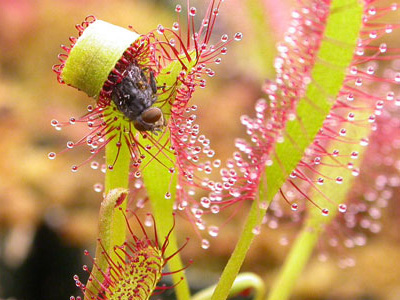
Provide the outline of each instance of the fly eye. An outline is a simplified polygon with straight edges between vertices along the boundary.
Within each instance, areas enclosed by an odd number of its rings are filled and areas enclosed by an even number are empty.
[[[138,121],[134,121],[134,126],[136,130],[141,131],[147,131],[148,129],[145,125]]]
[[[157,107],[151,107],[143,112],[141,115],[143,121],[147,123],[153,124],[160,120],[162,117],[162,111]]]

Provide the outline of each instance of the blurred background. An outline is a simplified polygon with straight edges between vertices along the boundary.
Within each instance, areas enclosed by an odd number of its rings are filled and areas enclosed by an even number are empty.
[[[84,135],[86,128],[77,126],[68,127],[59,132],[49,125],[51,120],[67,121],[70,117],[83,115],[92,100],[79,91],[58,83],[51,67],[58,62],[57,56],[61,51],[60,44],[69,45],[68,37],[78,35],[74,25],[82,22],[87,15],[94,15],[98,18],[123,27],[131,26],[141,34],[156,28],[159,23],[170,27],[176,19],[174,9],[177,2],[169,0],[67,0],[63,1],[45,0],[0,0],[0,299],[35,300],[66,299],[79,293],[71,276],[78,274],[83,278],[82,264],[88,263],[83,256],[83,249],[94,250],[97,230],[97,218],[101,195],[93,187],[103,181],[103,174],[87,165],[74,174],[70,170],[71,165],[83,162],[88,155],[84,147],[58,155],[56,160],[51,161],[46,157],[49,151],[59,152],[66,148],[66,141],[75,141]],[[231,35],[240,30],[245,36],[240,43],[231,44],[222,64],[214,68],[218,75],[207,83],[207,88],[196,93],[192,103],[198,105],[198,121],[204,134],[209,137],[218,157],[224,160],[234,152],[234,138],[245,136],[239,121],[240,114],[252,115],[254,103],[262,96],[261,87],[265,79],[275,77],[272,66],[276,43],[283,35],[290,16],[291,1],[231,0],[223,3],[218,24],[214,32],[216,42],[223,33]],[[308,300],[326,300],[330,299],[357,300],[400,299],[400,256],[399,187],[392,188],[393,196],[387,210],[382,210],[381,233],[370,236],[366,245],[355,249],[325,251],[329,257],[322,262],[317,256],[310,262],[293,295],[293,299]],[[221,229],[220,237],[213,240],[209,250],[201,250],[199,239],[189,226],[177,226],[182,240],[188,235],[192,240],[182,253],[184,260],[194,259],[194,263],[188,270],[190,285],[196,290],[216,282],[234,247],[244,215],[239,214]],[[255,242],[243,266],[243,271],[255,271],[270,284],[283,261],[296,231],[295,225],[283,224],[276,229],[267,226]],[[339,260],[350,257],[356,264],[350,268],[343,268]],[[201,0],[191,2],[199,9],[206,6]],[[156,298],[173,298],[171,290]]]

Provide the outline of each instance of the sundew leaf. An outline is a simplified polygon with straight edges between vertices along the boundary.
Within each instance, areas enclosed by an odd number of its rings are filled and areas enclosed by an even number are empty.
[[[99,233],[98,238],[102,243],[98,242],[96,248],[96,254],[95,254],[97,266],[93,268],[91,273],[93,278],[97,278],[98,280],[102,280],[103,278],[101,270],[107,270],[107,262],[106,257],[103,252],[107,251],[111,256],[113,247],[116,245],[112,233],[115,229],[115,227],[120,225],[113,222],[114,218],[113,217],[115,213],[121,213],[117,207],[118,202],[122,202],[128,194],[128,190],[121,188],[117,188],[108,192],[105,197],[101,204],[99,216]],[[87,288],[89,290],[95,291],[94,281],[90,280],[92,281],[88,281]],[[125,229],[126,224],[122,225]],[[119,245],[123,243],[117,244]]]
[[[226,299],[233,282],[243,262],[254,236],[254,227],[247,225],[254,222],[254,210],[259,210],[259,216],[263,214],[264,208],[259,208],[259,201],[270,203],[291,172],[297,165],[303,156],[306,149],[313,141],[332,107],[341,88],[348,68],[352,60],[362,22],[362,5],[356,0],[333,0],[330,6],[330,14],[327,19],[324,33],[311,75],[312,82],[308,85],[305,95],[299,102],[296,109],[296,119],[287,123],[284,142],[276,145],[275,152],[272,165],[266,168],[266,188],[261,187],[258,201],[254,201],[244,229],[237,245],[222,275],[219,283],[211,299],[216,300]],[[260,218],[258,224],[262,223]]]
[[[101,20],[97,20],[86,28],[71,51],[62,71],[62,78],[64,82],[85,92],[91,97],[97,98],[110,72],[114,67],[124,52],[134,41],[141,36],[136,33]]]
[[[89,22],[90,26],[85,27],[83,31],[70,51],[61,72],[60,76],[63,82],[85,92],[89,96],[97,99],[109,75],[127,48],[137,40],[141,35],[126,29],[101,20],[94,20],[93,22]],[[113,166],[112,170],[107,168],[105,179],[105,193],[108,194],[112,189],[121,188],[128,188],[130,159],[131,157],[127,143],[123,143],[118,148],[113,140],[106,147],[106,166]],[[125,221],[122,214],[118,212],[109,216],[113,219],[113,230],[108,232],[111,245],[121,245],[125,240]],[[106,140],[112,140],[114,132],[110,131],[106,136]],[[105,109],[112,112],[113,108],[113,104]],[[122,208],[126,208],[126,203],[122,203]]]
[[[165,130],[162,137],[158,141],[158,146],[153,145],[142,165],[144,167],[142,174],[145,185],[153,210],[153,214],[156,222],[158,235],[161,241],[163,240],[173,225],[173,205],[175,201],[177,177],[177,173],[171,174],[170,169],[175,166],[176,157],[169,151],[170,147],[170,134],[169,130]],[[195,63],[195,59],[189,62],[187,58],[181,58],[181,63],[177,60],[171,63],[165,68],[160,73],[157,77],[157,84],[160,86],[174,87],[179,88],[180,83],[177,78],[183,69],[182,62],[185,64],[186,68],[185,72],[190,72]],[[183,272],[172,274],[174,283],[181,282],[175,287],[178,299],[182,300],[186,299],[190,299],[190,294],[188,284]],[[166,252],[166,256],[172,255],[179,250],[175,233],[172,231],[169,238],[169,246]],[[174,257],[169,260],[168,264],[171,271],[179,270],[184,268],[178,252]],[[168,114],[172,104],[168,102],[162,108],[163,112]],[[162,94],[157,101],[163,101],[166,96],[173,100],[175,95],[170,95]],[[141,142],[145,145],[148,141],[142,138]],[[170,193],[170,197],[166,197],[166,193]],[[195,53],[190,54],[194,57]],[[183,276],[184,280],[180,280]]]
[[[299,101],[296,112],[296,119],[288,122],[285,134],[288,138],[282,143],[277,143],[275,151],[275,157],[271,166],[266,168],[268,184],[267,201],[270,202],[291,172],[297,165],[301,159],[306,149],[313,141],[332,107],[346,75],[346,71],[352,60],[357,38],[361,27],[362,8],[357,0],[336,0],[331,3],[331,13],[328,18],[324,35],[312,73],[312,81],[308,87],[304,98]]]
[[[57,70],[60,76],[59,80],[87,93],[91,97],[98,99],[110,73],[114,68],[124,53],[140,36],[136,33],[100,20],[84,21],[79,37],[68,54],[68,59],[60,65]],[[111,190],[128,188],[130,170],[132,155],[132,141],[128,140],[130,134],[135,135],[133,125],[115,108],[115,103],[111,102],[97,111],[106,124],[102,125],[105,133],[100,132],[105,140],[106,165],[105,191],[107,195]],[[165,239],[173,224],[172,208],[174,196],[167,202],[164,196],[170,185],[175,189],[176,183],[174,178],[165,166],[173,167],[175,163],[175,157],[164,149],[169,149],[169,131],[166,130],[158,144],[154,145],[143,165],[147,165],[144,174],[146,186],[153,203],[160,241]],[[163,102],[162,109],[166,118],[170,116],[171,105],[181,82],[178,78],[183,70],[188,73],[197,62],[195,58],[197,53],[192,51],[190,60],[186,57],[180,57],[170,63],[157,76],[157,85],[169,88],[166,92],[159,95],[158,102]],[[114,245],[121,245],[125,242],[126,222],[122,211],[111,212],[107,213],[101,221],[108,229],[101,232],[102,239],[105,240],[105,251],[110,252]],[[189,299],[189,290],[185,280],[178,285],[177,292],[179,299]],[[176,237],[171,233],[169,239],[169,246],[164,254],[168,257],[177,251]],[[172,271],[182,269],[182,265],[177,254],[169,262]],[[173,274],[175,283],[181,281],[182,274]],[[126,207],[128,201],[123,201],[119,206],[123,211]],[[139,137],[141,146],[149,141]],[[109,253],[111,260],[117,253]],[[155,156],[158,162],[152,161]]]

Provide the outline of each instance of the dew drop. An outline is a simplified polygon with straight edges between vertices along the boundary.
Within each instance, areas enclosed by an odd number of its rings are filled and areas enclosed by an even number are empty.
[[[225,42],[229,41],[227,40],[229,39],[227,34],[223,34],[221,37],[221,42],[225,43]]]
[[[221,160],[217,159],[213,161],[213,167],[218,168],[221,166]]]
[[[144,208],[145,203],[145,199],[141,198],[138,198],[136,203],[136,207],[139,208]]]
[[[201,218],[197,218],[199,219],[196,219],[195,223],[198,229],[201,230],[205,230],[206,227],[205,226],[204,222]]]
[[[351,154],[351,158],[353,159],[357,159],[358,157],[358,152],[357,151],[353,151]]]
[[[368,138],[362,138],[360,141],[360,145],[363,146],[368,146],[369,142]]]
[[[347,205],[345,204],[339,204],[338,208],[339,212],[344,213],[347,211]]]
[[[339,176],[338,176],[335,181],[336,181],[337,184],[342,184],[343,182],[343,177]]]
[[[195,7],[191,7],[189,11],[189,15],[193,17],[196,15],[197,9]]]
[[[58,121],[56,119],[52,119],[54,120],[51,120],[51,126],[55,127],[56,126],[58,125]]]
[[[256,226],[252,229],[252,233],[255,235],[259,235],[261,232],[261,226]]]
[[[214,150],[210,150],[206,152],[207,157],[211,158],[215,156],[215,151]]]
[[[371,115],[370,117],[369,115],[368,122],[370,123],[374,123],[376,120],[376,116],[375,115]]]
[[[381,43],[379,47],[379,51],[382,53],[385,53],[387,50],[387,44],[385,43]]]
[[[367,74],[371,75],[374,74],[375,70],[373,66],[369,66],[367,69]]]
[[[157,27],[157,33],[161,35],[164,34],[165,30],[165,29],[160,23]]]
[[[201,248],[206,250],[207,249],[210,247],[210,242],[206,239],[202,239],[201,244]]]
[[[360,174],[360,170],[358,168],[354,168],[352,171],[352,175],[356,177],[357,176]]]
[[[217,205],[212,205],[210,209],[213,214],[215,214],[219,213],[220,209],[221,208]]]
[[[347,100],[350,101],[354,101],[354,95],[351,93],[350,92],[347,96]]]
[[[165,193],[165,199],[171,199],[171,194],[172,193],[169,192]]]
[[[364,55],[364,48],[360,47],[359,46],[356,50],[356,55],[360,56]]]
[[[321,214],[324,216],[328,216],[329,214],[329,210],[326,208],[325,208],[321,210]]]
[[[393,91],[389,91],[386,96],[386,100],[391,101],[394,99],[394,92]]]
[[[208,232],[211,237],[217,237],[219,233],[219,228],[216,226],[209,226],[208,228]]]
[[[288,238],[284,236],[285,237],[281,237],[279,240],[279,244],[283,246],[287,246],[289,243],[289,242]]]
[[[149,214],[147,214],[145,218],[144,224],[146,227],[150,227],[153,226],[153,219],[151,215]]]
[[[198,219],[199,219],[203,216],[203,212],[204,213],[202,209],[196,208],[198,209],[195,209],[193,213],[195,218]]]
[[[177,4],[179,5],[176,5],[175,10],[176,12],[180,13],[182,9],[181,5]]]
[[[375,6],[374,8],[373,6],[368,9],[368,14],[372,16],[377,14],[375,13],[377,12]]]
[[[384,105],[384,102],[381,100],[380,100],[376,102],[375,106],[377,110],[382,110]]]
[[[97,170],[99,167],[99,163],[95,161],[91,162],[90,166],[93,170]]]
[[[74,165],[71,167],[71,171],[73,172],[77,172],[78,170],[78,166]]]
[[[48,157],[50,160],[54,160],[56,157],[56,153],[54,152],[50,152],[49,154],[48,152]]]
[[[240,190],[236,188],[232,188],[229,190],[229,194],[235,198],[237,198],[241,196]]]
[[[93,187],[95,192],[99,192],[98,193],[103,191],[103,185],[100,183],[95,183]]]
[[[141,176],[141,172],[140,171],[136,171],[134,174],[135,178],[140,178]]]
[[[396,73],[395,78],[394,79],[396,83],[400,83],[400,73]]]
[[[237,41],[238,41],[242,40],[243,36],[244,35],[240,32],[238,32],[234,35],[234,39]]]
[[[74,142],[70,141],[68,141],[67,144],[67,148],[72,149],[74,146]]]
[[[206,86],[206,80],[205,79],[201,79],[199,85],[200,88],[205,88]]]
[[[298,204],[297,203],[293,203],[292,205],[291,203],[291,210],[293,211],[297,211],[298,209]]]
[[[202,197],[200,201],[200,205],[201,203],[202,207],[207,208],[209,208],[211,203],[210,199],[206,197]]]

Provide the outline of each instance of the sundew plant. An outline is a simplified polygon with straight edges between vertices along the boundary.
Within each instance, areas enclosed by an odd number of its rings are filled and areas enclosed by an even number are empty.
[[[201,2],[201,10],[189,2],[175,6],[176,20],[170,27],[155,23],[152,31],[145,33],[117,26],[90,15],[77,27],[78,33],[59,56],[60,63],[53,67],[59,82],[81,90],[94,99],[82,117],[50,121],[55,129],[82,124],[88,127],[87,134],[67,143],[66,151],[81,146],[90,148],[87,160],[72,166],[73,173],[88,165],[105,172],[104,198],[100,208],[99,233],[95,258],[86,252],[93,262],[93,267],[83,266],[90,275],[87,284],[75,276],[75,281],[86,299],[146,299],[167,289],[175,289],[177,299],[225,299],[251,289],[255,299],[289,299],[294,287],[313,251],[326,232],[380,231],[375,220],[392,195],[389,188],[397,184],[385,174],[385,166],[392,165],[394,175],[399,168],[394,151],[400,147],[398,114],[400,74],[400,48],[394,37],[400,28],[398,4],[384,1],[333,0],[329,1],[300,1],[292,11],[282,41],[276,45],[278,55],[273,62],[276,78],[263,78],[262,99],[247,99],[256,103],[252,113],[230,121],[243,124],[242,138],[232,137],[232,157],[224,162],[211,147],[212,141],[205,136],[197,122],[196,110],[202,103],[192,104],[192,95],[212,81],[230,48],[245,47],[245,37],[232,26],[232,32],[216,33],[221,14],[235,4],[218,0]],[[231,215],[222,224],[236,217],[239,210],[248,211],[234,250],[216,285],[191,296],[190,283],[184,271],[197,261],[181,263],[180,254],[187,245],[176,242],[175,220],[182,218],[193,227],[190,243],[197,243],[205,251],[212,246],[211,239],[217,237],[225,228],[213,224],[213,218],[227,218],[222,212],[229,211]],[[283,216],[301,228],[284,264],[267,291],[260,276],[239,272],[254,239],[262,238],[264,226],[272,226]],[[368,173],[376,185],[369,190],[368,205],[359,200],[364,193],[358,175]],[[144,193],[152,206],[143,221],[135,213],[144,207],[137,196]],[[349,247],[365,244],[366,235],[348,234],[346,242]],[[173,277],[173,287],[157,285],[165,274]],[[249,1],[248,5],[261,5],[262,1]],[[136,219],[136,228],[130,225],[130,218]],[[58,154],[51,152],[48,158],[55,159]]]

